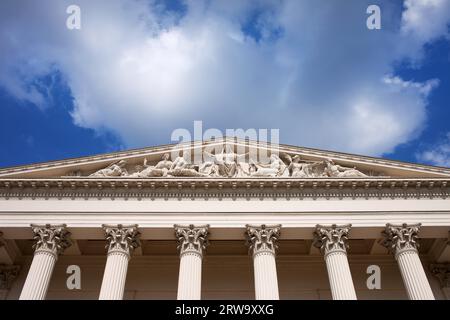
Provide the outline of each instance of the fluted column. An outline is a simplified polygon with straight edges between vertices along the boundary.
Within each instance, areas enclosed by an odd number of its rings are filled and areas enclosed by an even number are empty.
[[[255,286],[255,296],[256,300],[278,300],[279,298],[276,264],[275,256],[278,248],[277,241],[280,235],[281,225],[268,226],[264,225],[256,226],[246,225],[247,231],[246,230],[247,243],[249,247],[249,251],[253,258]]]
[[[123,299],[124,292],[127,273],[128,263],[132,253],[132,251],[140,245],[139,240],[140,234],[137,229],[137,225],[124,226],[120,224],[118,225],[103,225],[107,242],[108,242],[107,247],[108,251],[106,264],[100,292],[99,300],[119,300]]]
[[[317,225],[314,234],[314,245],[320,249],[325,258],[332,296],[333,300],[355,300],[357,299],[347,257],[348,239],[348,235],[351,225],[336,226],[335,224],[331,226],[327,226]]]
[[[70,233],[65,229],[66,225],[32,225],[32,229],[34,236],[35,243],[33,247],[35,250],[33,259],[24,285],[19,300],[41,300],[45,299],[53,270],[59,254],[63,252],[71,243],[69,239]]]
[[[435,300],[433,294],[418,254],[418,245],[417,240],[420,224],[409,225],[405,224],[401,225],[397,225],[387,224],[383,235],[385,238],[382,244],[390,250],[394,255],[398,263],[405,287],[408,295],[411,300]]]
[[[174,225],[175,233],[178,243],[178,248],[180,255],[180,263],[177,299],[180,300],[200,300],[201,296],[201,286],[202,262],[203,254],[208,244],[208,240],[207,238],[209,225],[195,226],[191,224],[187,226],[179,225]]]

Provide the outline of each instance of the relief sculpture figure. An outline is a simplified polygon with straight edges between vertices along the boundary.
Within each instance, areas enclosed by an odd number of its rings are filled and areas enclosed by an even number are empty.
[[[220,177],[219,168],[219,167],[216,160],[214,155],[204,150],[203,155],[203,163],[199,165],[199,172],[205,175],[213,177]]]
[[[365,177],[368,176],[354,168],[351,168],[342,166],[335,164],[333,160],[331,159],[327,159],[323,162],[327,165],[324,172],[330,177],[340,177],[338,178],[347,177]]]
[[[295,155],[292,159],[288,155],[287,157],[290,161],[290,163],[288,167],[288,171],[289,171],[291,177],[301,178],[305,178],[309,176],[310,174],[309,175],[310,168],[308,164],[304,162],[303,163],[299,162],[301,161],[301,157],[299,155]]]
[[[118,161],[120,162],[110,164],[109,166],[103,169],[101,169],[91,174],[90,177],[114,177],[127,176],[128,174],[127,170],[125,168],[126,164],[125,160]]]
[[[277,177],[288,176],[289,172],[285,163],[275,154],[271,154],[270,159],[270,163],[267,165],[261,164],[257,164],[253,160],[251,164],[252,168],[251,176],[258,177]]]
[[[212,154],[206,151],[203,152],[204,158],[204,163],[200,166],[199,171],[200,172],[217,177],[241,177],[248,176],[248,164],[244,162],[247,154],[237,154],[231,150],[227,150],[226,154],[222,148],[222,152],[218,154]]]
[[[144,159],[143,170],[140,170],[130,175],[130,177],[139,177],[143,178],[148,177],[165,177],[170,169],[172,165],[172,161],[169,160],[170,156],[168,153],[164,153],[161,160],[155,165],[157,166],[151,166],[147,165],[147,158]]]
[[[249,153],[241,154],[237,154],[231,149],[225,152],[223,148],[220,153],[212,154],[205,150],[203,153],[203,162],[199,164],[191,164],[185,157],[185,153],[179,154],[173,162],[172,162],[168,153],[163,154],[161,160],[155,165],[148,165],[146,157],[142,165],[137,165],[134,173],[129,174],[126,168],[127,164],[126,160],[121,160],[112,164],[89,175],[91,177],[132,177],[139,178],[162,177],[201,177],[230,178],[263,177],[273,178],[278,177],[309,178],[344,178],[367,177],[367,175],[357,169],[336,164],[332,159],[328,159],[316,161],[306,160],[302,159],[300,155],[281,154],[282,160],[277,154],[271,153],[269,164],[264,164],[253,159],[245,160]]]
[[[223,149],[222,152],[219,154],[214,155],[210,154],[214,159],[215,163],[218,167],[219,173],[220,176],[225,177],[232,177],[235,175],[236,171],[236,167],[235,156],[234,152],[226,153],[225,154]]]
[[[168,173],[169,176],[193,177],[197,177],[208,176],[196,170],[194,165],[190,164],[185,158],[184,152],[183,154],[179,155],[173,162]]]

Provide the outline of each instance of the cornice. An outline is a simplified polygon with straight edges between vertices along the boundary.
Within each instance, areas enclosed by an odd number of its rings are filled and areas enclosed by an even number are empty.
[[[152,178],[146,179],[112,178],[79,178],[72,177],[56,179],[0,179],[0,198],[6,199],[15,198],[21,199],[54,198],[58,199],[67,198],[100,198],[134,198],[138,199],[175,198],[181,199],[210,198],[226,199],[247,198],[258,198],[315,199],[320,198],[331,199],[383,198],[398,199],[423,198],[432,199],[447,199],[450,195],[450,179],[442,178],[425,178],[409,179],[387,178],[353,178],[349,179],[323,178],[300,179],[294,178],[251,178],[231,179],[209,178]]]

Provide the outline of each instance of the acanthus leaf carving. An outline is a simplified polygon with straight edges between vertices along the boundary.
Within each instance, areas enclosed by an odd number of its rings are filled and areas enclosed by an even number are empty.
[[[140,239],[139,241],[140,234],[137,228],[137,225],[131,225],[125,226],[121,224],[116,225],[103,225],[104,230],[107,243],[106,247],[108,251],[108,254],[114,252],[120,252],[125,254],[130,257],[134,249],[140,246]]]
[[[421,224],[411,224],[409,225],[405,223],[401,225],[396,225],[387,223],[385,230],[381,233],[385,238],[380,242],[385,247],[396,256],[401,253],[410,250],[417,251],[419,247],[419,243],[417,242],[419,230],[420,230]]]
[[[52,225],[48,224],[44,225],[35,225],[33,224],[31,225],[34,236],[35,242],[33,246],[36,252],[41,252],[43,251],[51,253],[56,256],[63,252],[67,248],[71,245],[70,236],[70,232],[66,228],[66,224],[58,225]]]
[[[209,243],[208,239],[209,229],[209,225],[196,226],[192,224],[188,225],[180,225],[174,224],[175,234],[178,243],[177,248],[181,256],[186,253],[192,253],[200,255],[202,258],[204,250],[205,250]]]
[[[254,255],[265,252],[275,254],[278,249],[278,245],[277,243],[281,233],[281,225],[267,225],[263,224],[259,226],[250,225],[246,225],[246,238],[250,253]]]
[[[326,255],[329,253],[339,251],[346,252],[348,248],[348,234],[352,225],[350,224],[339,226],[335,224],[329,226],[317,225],[313,235],[314,239],[313,245],[321,250],[322,254]]]

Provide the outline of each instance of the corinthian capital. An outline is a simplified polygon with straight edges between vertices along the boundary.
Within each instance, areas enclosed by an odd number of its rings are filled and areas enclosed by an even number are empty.
[[[334,224],[330,226],[317,225],[313,235],[314,237],[314,246],[320,248],[322,254],[326,255],[329,253],[338,251],[346,253],[346,251],[348,248],[348,234],[352,225],[350,224],[339,226]]]
[[[35,249],[35,253],[42,252],[47,252],[55,255],[56,256],[61,253],[67,248],[71,245],[70,236],[70,232],[67,231],[65,224],[59,225],[52,225],[48,224],[44,225],[35,225],[33,224],[31,225],[34,236],[35,243],[32,247]]]
[[[0,267],[0,290],[9,290],[11,286],[12,283],[18,275],[20,268],[20,266],[16,265],[9,265],[1,264]]]
[[[250,252],[254,255],[264,252],[275,254],[278,248],[277,242],[280,235],[281,225],[276,225],[268,226],[264,224],[259,226],[246,225],[247,230],[246,231],[247,244],[249,247]]]
[[[417,251],[419,245],[417,242],[418,235],[421,224],[415,224],[409,225],[405,223],[401,225],[394,225],[388,223],[385,229],[382,233],[384,240],[380,243],[396,256],[401,253],[405,251],[411,251],[409,250]]]
[[[179,251],[181,256],[186,253],[192,253],[200,255],[202,258],[204,250],[209,243],[207,238],[209,231],[209,225],[195,226],[193,224],[187,225],[180,225],[174,224],[175,234],[176,239],[177,237],[178,244],[177,248]]]
[[[117,225],[103,225],[107,242],[106,248],[108,249],[108,254],[114,252],[120,252],[125,254],[130,257],[134,249],[140,246],[139,238],[140,234],[137,229],[138,225],[129,225],[125,226],[121,224]]]

